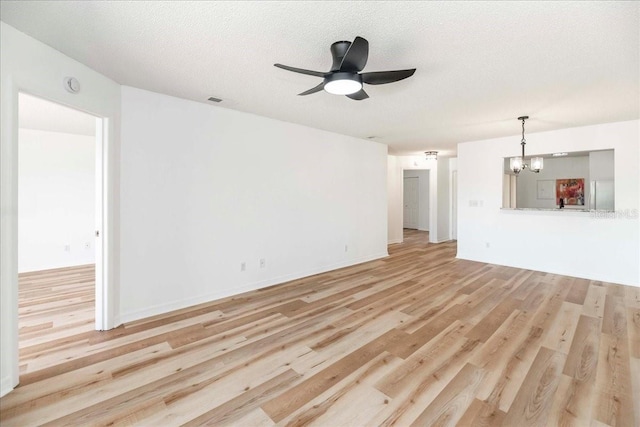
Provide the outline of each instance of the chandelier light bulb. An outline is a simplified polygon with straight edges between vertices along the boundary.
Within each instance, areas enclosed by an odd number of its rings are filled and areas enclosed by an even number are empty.
[[[523,169],[523,162],[521,157],[515,157],[510,159],[510,168],[513,172],[517,174],[518,173]]]

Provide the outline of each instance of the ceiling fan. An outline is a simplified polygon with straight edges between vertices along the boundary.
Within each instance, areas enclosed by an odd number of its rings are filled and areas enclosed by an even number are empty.
[[[369,46],[368,41],[358,35],[353,42],[345,41],[339,41],[332,44],[330,48],[333,59],[333,63],[330,72],[320,72],[292,67],[276,63],[276,67],[295,72],[323,78],[323,82],[313,88],[299,94],[303,96],[324,90],[332,94],[343,95],[355,100],[362,100],[369,97],[363,88],[363,83],[374,85],[386,84],[405,79],[413,75],[416,69],[360,73],[367,63]]]

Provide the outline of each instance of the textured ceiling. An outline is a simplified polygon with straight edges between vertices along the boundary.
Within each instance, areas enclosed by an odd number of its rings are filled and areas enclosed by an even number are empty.
[[[220,106],[358,137],[376,136],[375,140],[389,145],[391,153],[410,154],[431,149],[453,155],[458,142],[520,134],[519,116],[528,113],[527,132],[633,119],[640,116],[640,6],[638,2],[359,2],[355,1],[295,2],[214,2],[2,1],[0,19],[120,83],[201,102],[212,96],[224,99]],[[360,102],[322,92],[302,98],[295,95],[318,84],[321,79],[273,68],[274,62],[327,72],[331,64],[329,45],[336,40],[352,40],[357,34],[370,41],[370,55],[365,71],[418,68],[414,77],[385,86],[365,86],[371,98]]]
[[[90,115],[55,103],[33,96],[21,93],[19,97],[19,128],[58,132],[82,135],[95,136],[96,117]]]

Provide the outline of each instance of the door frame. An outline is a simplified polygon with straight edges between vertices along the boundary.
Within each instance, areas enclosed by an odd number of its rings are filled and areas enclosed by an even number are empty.
[[[2,143],[0,147],[0,198],[2,206],[2,213],[0,225],[0,285],[2,289],[1,307],[3,322],[9,320],[2,329],[1,343],[3,348],[3,366],[10,370],[10,374],[1,378],[0,395],[5,395],[19,383],[18,298],[18,267],[17,263],[18,237],[18,135],[19,124],[18,117],[19,93],[25,93],[96,116],[100,131],[96,130],[96,138],[101,141],[96,151],[96,166],[100,166],[99,185],[102,207],[96,214],[96,218],[103,227],[98,229],[101,238],[96,239],[96,256],[100,253],[101,261],[100,277],[96,276],[96,295],[100,301],[96,300],[96,330],[113,329],[118,321],[115,317],[116,287],[108,272],[113,271],[115,259],[110,256],[112,243],[112,231],[114,218],[110,213],[110,203],[113,190],[110,186],[114,174],[116,165],[109,161],[109,154],[112,150],[115,135],[111,134],[113,118],[103,116],[98,112],[90,111],[75,103],[67,102],[45,94],[46,89],[32,90],[26,85],[20,85],[14,80],[3,86],[2,113]]]
[[[109,241],[108,236],[108,193],[109,171],[106,160],[109,137],[109,119],[102,117],[96,117],[96,141],[95,176],[96,180],[95,217],[95,316],[95,329],[99,331],[106,330],[111,328],[109,316],[111,301],[108,291],[109,276],[108,275],[110,263],[108,245]]]
[[[108,210],[107,186],[108,180],[108,169],[105,160],[109,126],[108,119],[85,111],[56,102],[32,93],[20,90],[18,94],[18,108],[20,94],[22,93],[37,97],[43,100],[90,115],[95,117],[95,169],[94,173],[95,179],[95,195],[94,204],[95,226],[94,236],[95,268],[95,282],[94,289],[95,297],[94,308],[95,330],[101,331],[109,329],[108,308],[109,296],[107,292],[108,274],[108,239],[102,237],[107,234],[105,229],[107,224],[105,220]],[[20,239],[16,218],[15,227],[16,249]],[[16,168],[15,190],[18,194],[20,184]],[[15,279],[16,295],[18,294],[18,273],[16,265]],[[19,163],[18,152],[19,138],[16,142],[16,167]],[[21,206],[16,203],[18,213]],[[17,116],[19,130],[19,112]]]
[[[103,246],[107,243],[102,237],[104,226],[104,220],[106,208],[108,201],[105,197],[106,192],[104,184],[109,180],[105,176],[106,171],[104,159],[105,155],[104,146],[108,136],[108,122],[106,118],[98,117],[80,110],[72,108],[76,111],[93,116],[95,120],[94,137],[95,142],[94,157],[94,174],[95,182],[94,186],[95,194],[93,203],[94,225],[95,230],[91,233],[95,236],[93,245],[95,270],[94,275],[94,321],[96,330],[107,330],[107,318],[105,304],[108,300],[104,284],[108,283],[106,275],[108,269],[104,268],[105,257],[109,251]],[[47,100],[42,97],[37,96],[38,99],[54,103],[63,108],[70,108],[59,103]],[[28,92],[18,91],[18,110],[19,112],[20,95]],[[18,193],[21,184],[18,173],[17,184]],[[19,246],[20,238],[19,229],[16,235]],[[17,161],[19,165],[19,146]],[[17,208],[19,213],[20,206],[18,201]],[[18,124],[20,119],[18,112]]]

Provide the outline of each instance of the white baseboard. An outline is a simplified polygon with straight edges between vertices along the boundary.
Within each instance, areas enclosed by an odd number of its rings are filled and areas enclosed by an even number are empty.
[[[387,257],[389,253],[385,253],[373,255],[336,263],[304,271],[267,279],[251,283],[235,288],[184,299],[165,304],[161,304],[127,313],[121,313],[117,318],[117,325],[181,309],[200,304],[205,303],[274,285],[314,275],[379,259]]]
[[[89,267],[95,265],[95,260],[89,262],[88,263],[87,260],[68,262],[61,263],[57,263],[53,265],[40,266],[37,268],[32,267],[28,269],[19,270],[18,273],[27,273],[46,272],[50,270],[62,270],[74,268],[79,267]]]
[[[113,328],[115,328],[119,327],[123,323],[121,320],[121,316],[118,314],[114,316],[114,321]]]
[[[13,385],[10,377],[8,376],[4,376],[0,381],[0,397],[4,396],[14,389],[14,385]]]
[[[399,239],[393,239],[388,241],[388,244],[398,244],[403,242],[403,239],[401,238],[397,238]]]

